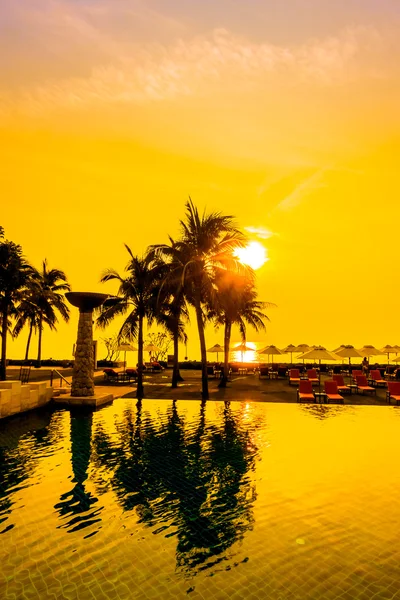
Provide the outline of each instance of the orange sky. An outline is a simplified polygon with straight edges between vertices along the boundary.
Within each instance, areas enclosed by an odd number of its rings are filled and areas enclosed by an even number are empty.
[[[235,214],[241,227],[254,229],[249,238],[258,240],[256,230],[268,230],[272,236],[259,240],[267,247],[270,260],[258,272],[259,298],[276,303],[266,335],[249,334],[248,339],[282,346],[291,343],[320,343],[331,348],[343,343],[384,345],[400,343],[396,313],[399,288],[396,264],[398,255],[400,123],[400,43],[397,35],[400,19],[397,2],[368,0],[341,2],[288,0],[283,11],[278,2],[249,1],[245,7],[234,1],[204,2],[116,0],[112,3],[101,0],[26,0],[0,8],[0,146],[1,222],[9,238],[21,243],[28,258],[37,266],[46,256],[50,265],[66,270],[74,290],[116,291],[112,284],[99,285],[100,272],[108,266],[123,270],[126,260],[125,241],[139,254],[150,244],[164,241],[168,233],[174,236],[189,193],[199,207]],[[43,357],[70,357],[76,333],[76,313],[69,326],[60,325],[58,334],[44,333]],[[200,358],[195,327],[189,328],[189,358]],[[27,332],[10,346],[10,357],[22,356]],[[223,335],[207,330],[207,344],[221,343]]]

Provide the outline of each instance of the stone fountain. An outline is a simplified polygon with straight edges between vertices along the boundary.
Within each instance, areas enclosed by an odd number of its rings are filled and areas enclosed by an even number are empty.
[[[107,294],[87,292],[68,292],[64,295],[71,304],[79,309],[79,319],[77,340],[75,350],[75,358],[73,370],[71,392],[69,399],[64,396],[63,401],[69,401],[68,403],[76,405],[86,405],[97,406],[113,399],[113,396],[109,394],[105,396],[96,396],[94,386],[94,364],[93,341],[93,310],[102,305],[108,296]]]

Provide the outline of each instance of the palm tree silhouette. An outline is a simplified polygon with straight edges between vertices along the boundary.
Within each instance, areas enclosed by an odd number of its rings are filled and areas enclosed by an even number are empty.
[[[129,261],[126,267],[127,276],[123,277],[113,269],[107,269],[101,278],[101,282],[117,280],[119,284],[118,295],[105,301],[100,308],[97,323],[102,328],[106,327],[115,317],[128,314],[119,332],[119,339],[132,341],[137,338],[138,348],[138,365],[137,398],[141,399],[144,395],[143,380],[143,323],[145,318],[150,325],[154,318],[159,278],[159,271],[155,269],[148,257],[142,257],[134,256],[130,248],[125,245],[130,257]]]
[[[179,245],[169,236],[169,245],[154,245],[149,247],[147,255],[159,271],[161,281],[157,297],[157,303],[156,320],[160,324],[171,334],[173,340],[174,358],[173,365],[172,382],[171,387],[174,388],[178,387],[178,382],[183,380],[180,374],[179,367],[179,342],[186,342],[187,338],[184,327],[185,322],[189,321],[189,315],[182,278],[186,257],[181,251]]]
[[[200,215],[197,209],[190,198],[185,204],[186,212],[185,219],[180,221],[181,229],[181,238],[172,245],[157,245],[159,255],[164,255],[172,264],[180,263],[181,275],[179,286],[182,286],[187,300],[195,309],[200,344],[202,368],[202,399],[209,399],[207,369],[207,360],[205,336],[205,320],[203,308],[207,303],[213,307],[215,300],[215,278],[218,271],[222,269],[241,270],[242,266],[233,254],[236,249],[245,245],[245,237],[234,224],[233,217],[216,212]]]
[[[7,337],[9,329],[11,316],[15,316],[18,304],[21,300],[24,291],[31,280],[34,273],[34,269],[26,260],[19,245],[4,239],[4,230],[2,230],[0,237],[0,291],[1,341],[1,351],[0,380],[6,380]]]
[[[267,315],[262,311],[267,307],[275,306],[273,304],[264,302],[256,301],[257,293],[254,284],[254,275],[250,269],[245,276],[230,272],[220,272],[216,281],[218,292],[215,303],[209,314],[216,326],[220,325],[224,325],[224,366],[223,375],[219,387],[225,387],[228,380],[229,358],[231,335],[233,325],[237,325],[244,343],[246,340],[246,324],[250,325],[255,331],[265,330],[265,326],[264,321],[269,319]]]
[[[30,283],[28,295],[24,299],[25,303],[22,307],[27,309],[25,315],[22,313],[20,318],[19,329],[22,329],[25,322],[29,322],[32,327],[37,329],[38,333],[38,342],[37,365],[41,366],[42,338],[44,325],[48,325],[50,329],[55,330],[58,322],[57,312],[58,312],[66,323],[69,319],[69,309],[65,301],[64,292],[69,291],[70,287],[65,274],[62,270],[56,269],[49,269],[46,258],[42,264],[41,270],[36,272]],[[36,312],[36,316],[32,316],[32,305]]]

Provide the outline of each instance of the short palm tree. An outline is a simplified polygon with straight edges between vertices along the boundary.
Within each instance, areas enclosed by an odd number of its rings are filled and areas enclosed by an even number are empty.
[[[213,305],[216,293],[215,280],[218,270],[240,270],[241,266],[233,254],[236,249],[245,245],[246,238],[235,225],[232,216],[223,215],[218,212],[200,215],[197,208],[190,198],[185,204],[186,210],[185,219],[180,221],[181,229],[181,238],[173,245],[158,245],[158,252],[171,260],[181,262],[181,285],[187,300],[195,309],[200,345],[202,368],[202,399],[208,399],[207,357],[205,335],[205,321],[203,309],[206,304]]]
[[[125,245],[130,257],[125,269],[127,276],[123,277],[116,271],[112,269],[106,270],[100,279],[102,283],[115,280],[119,283],[118,295],[106,300],[99,310],[99,315],[96,323],[103,328],[109,325],[116,317],[128,314],[119,331],[119,339],[131,341],[137,338],[138,350],[138,369],[137,398],[141,399],[144,395],[143,380],[143,324],[145,318],[150,325],[154,318],[155,310],[155,288],[159,279],[158,272],[147,257],[139,257],[134,255],[129,247]]]
[[[0,296],[1,336],[1,353],[0,380],[6,380],[6,374],[7,336],[9,329],[11,316],[15,315],[17,305],[20,300],[23,293],[32,277],[34,270],[24,257],[20,246],[10,241],[4,239],[4,230],[1,229],[0,234]]]
[[[66,323],[69,319],[69,309],[65,301],[64,292],[70,291],[70,286],[67,280],[66,274],[61,270],[57,269],[49,269],[46,258],[42,264],[42,269],[36,272],[31,281],[29,288],[29,301],[33,306],[36,312],[33,323],[37,323],[36,327],[38,332],[38,351],[37,358],[38,366],[41,366],[42,337],[44,325],[48,325],[50,329],[55,330],[58,322],[57,312],[58,312]],[[29,308],[28,313],[32,314]]]
[[[224,369],[222,378],[219,387],[225,387],[228,380],[229,357],[232,326],[237,325],[243,341],[246,342],[246,326],[249,325],[256,331],[265,330],[265,321],[269,320],[268,316],[262,311],[269,307],[276,306],[271,303],[257,301],[257,294],[254,284],[254,279],[250,269],[248,276],[242,276],[232,273],[220,273],[217,279],[217,286],[218,290],[217,301],[212,310],[210,316],[213,320],[216,326],[220,325],[224,325]]]

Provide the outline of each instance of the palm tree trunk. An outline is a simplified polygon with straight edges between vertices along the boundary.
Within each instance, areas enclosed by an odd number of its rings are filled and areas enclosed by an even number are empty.
[[[25,356],[25,361],[28,361],[29,355],[29,351],[31,339],[33,329],[33,325],[31,321],[29,333],[27,341]]]
[[[3,304],[2,325],[2,340],[1,355],[0,376],[0,380],[6,380],[6,357],[7,337],[8,329],[7,331],[8,321],[8,304],[5,299]]]
[[[38,348],[37,363],[37,367],[41,367],[41,362],[42,342],[42,333],[43,325],[42,314],[39,319],[38,339]]]
[[[197,297],[195,300],[195,306],[198,329],[200,344],[201,355],[202,371],[202,400],[209,400],[208,382],[207,369],[207,358],[205,336],[204,328],[203,317],[201,309],[200,298]]]
[[[178,388],[178,381],[183,380],[180,376],[179,369],[179,341],[178,332],[176,329],[173,334],[174,359],[173,364],[172,382],[171,385],[172,388]]]
[[[231,329],[232,325],[230,321],[226,320],[225,322],[224,335],[224,367],[223,376],[219,385],[220,388],[225,388],[228,380],[229,362],[229,352],[231,333]]]
[[[138,376],[136,398],[139,400],[144,397],[143,378],[143,317],[139,316],[138,335]]]

